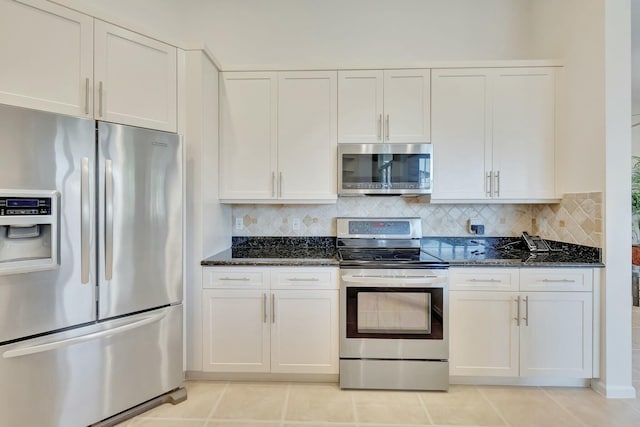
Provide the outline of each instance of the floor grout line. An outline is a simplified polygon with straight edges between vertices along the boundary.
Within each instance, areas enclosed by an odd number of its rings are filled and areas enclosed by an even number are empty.
[[[435,425],[435,424],[426,404],[426,402],[424,401],[422,393],[418,393],[418,398],[421,405],[425,413],[430,424],[431,425]]]
[[[207,417],[208,420],[212,419],[215,412],[219,406],[222,400],[222,399],[226,392],[230,384],[230,382],[225,382],[224,386],[217,399],[210,411]]]
[[[359,425],[359,419],[357,411],[357,406],[355,400],[355,393],[350,390],[346,391],[348,392],[351,398],[354,422],[358,427]]]
[[[546,395],[558,406],[573,417],[576,420],[584,427],[587,427],[587,423],[583,421],[576,415],[557,400],[553,396],[545,387],[537,387]]]
[[[481,396],[488,404],[497,414],[499,418],[503,421],[505,427],[506,426],[511,426],[511,425],[506,418],[493,402],[492,402],[484,392],[484,391],[481,387],[475,386],[476,390],[478,391]]]
[[[283,427],[285,423],[286,417],[286,415],[288,408],[289,399],[292,387],[290,383],[288,383],[287,386],[285,394],[285,398],[283,404],[281,417],[280,422],[280,427]]]

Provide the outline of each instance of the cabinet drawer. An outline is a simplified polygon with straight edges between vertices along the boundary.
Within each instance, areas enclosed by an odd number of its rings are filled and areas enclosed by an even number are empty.
[[[520,272],[520,291],[593,291],[593,269],[559,268],[544,269],[522,269]]]
[[[247,288],[253,289],[268,288],[269,284],[268,270],[263,269],[243,268],[213,268],[203,268],[203,288],[226,288],[230,289]]]
[[[310,288],[317,289],[338,289],[338,284],[336,278],[336,268],[326,268],[322,269],[314,268],[298,268],[292,269],[272,270],[272,289],[289,289],[293,288],[298,289]]]
[[[470,268],[458,269],[452,268],[450,271],[450,290],[507,291],[518,291],[519,270],[512,268]]]

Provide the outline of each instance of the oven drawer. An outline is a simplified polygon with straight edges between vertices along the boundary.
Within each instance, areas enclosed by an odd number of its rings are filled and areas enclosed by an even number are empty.
[[[217,267],[209,267],[203,269],[203,288],[238,289],[269,289],[269,269],[238,267],[240,268],[226,267],[221,268]]]
[[[519,282],[520,270],[516,268],[450,268],[450,290],[507,291],[518,291],[519,287]]]

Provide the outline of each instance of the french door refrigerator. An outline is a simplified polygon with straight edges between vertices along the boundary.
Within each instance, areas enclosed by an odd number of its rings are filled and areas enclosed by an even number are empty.
[[[0,397],[0,427],[87,426],[180,387],[183,378],[182,343],[182,157],[178,135],[0,105]]]

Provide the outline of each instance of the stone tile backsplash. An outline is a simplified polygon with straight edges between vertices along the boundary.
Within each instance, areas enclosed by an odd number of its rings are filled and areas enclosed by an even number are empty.
[[[351,217],[401,217],[414,216],[422,218],[423,235],[428,236],[469,236],[467,225],[468,218],[478,218],[485,226],[485,236],[518,236],[523,231],[538,234],[545,238],[590,246],[600,246],[602,234],[602,193],[582,193],[578,194],[566,194],[560,204],[539,205],[491,204],[430,204],[419,198],[385,197],[367,197],[339,198],[336,204],[322,205],[233,205],[233,236],[336,236],[336,217]],[[242,218],[242,230],[235,228],[236,218]]]
[[[603,229],[603,212],[602,193],[577,193],[565,194],[560,204],[540,205],[532,205],[532,212],[533,224],[532,231],[548,239],[561,241],[589,246],[602,247]]]

